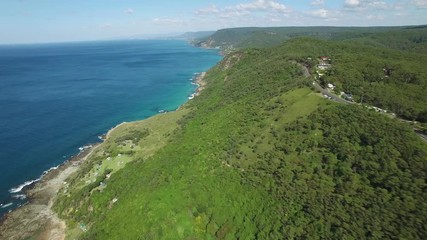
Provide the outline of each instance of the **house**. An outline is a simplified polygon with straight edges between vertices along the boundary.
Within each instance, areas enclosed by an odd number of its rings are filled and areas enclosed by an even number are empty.
[[[335,89],[335,85],[331,84],[332,83],[328,83],[327,85],[329,89],[334,90]]]
[[[317,65],[317,68],[321,70],[328,70],[326,69],[330,68],[331,64],[323,63],[321,63]]]
[[[320,56],[319,58],[321,61],[328,62],[331,60],[328,56]]]

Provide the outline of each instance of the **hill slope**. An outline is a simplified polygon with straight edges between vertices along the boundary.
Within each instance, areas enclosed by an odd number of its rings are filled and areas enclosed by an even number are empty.
[[[290,41],[280,47],[280,51],[286,52],[288,56],[306,64],[311,69],[314,75],[318,56],[328,56],[331,60],[332,65],[321,79],[324,83],[331,83],[336,85],[336,92],[342,91],[354,94],[356,102],[361,102],[386,109],[408,120],[417,120],[423,122],[427,122],[427,96],[425,93],[427,89],[427,72],[424,66],[427,62],[427,55],[423,53],[416,53],[409,51],[391,49],[383,47],[378,47],[368,46],[358,41],[344,41],[340,42],[332,41],[318,40],[306,38],[297,38]]]
[[[213,48],[218,47],[226,51],[251,47],[269,47],[279,45],[285,41],[295,38],[302,37],[307,37],[327,40],[344,41],[356,41],[364,44],[373,46],[407,50],[419,51],[421,50],[425,52],[427,48],[427,28],[424,26],[417,26],[413,27],[292,27],[238,28],[222,29],[217,31],[210,36],[202,37],[197,41],[196,40],[194,45]]]
[[[112,134],[98,154],[74,179],[70,179],[70,186],[60,194],[55,207],[61,217],[68,219],[70,237],[79,236],[83,239],[284,239],[299,238],[319,239],[330,238],[336,239],[389,238],[426,239],[427,194],[425,179],[427,168],[427,147],[406,125],[365,108],[353,105],[342,105],[329,101],[310,89],[312,80],[304,77],[300,66],[294,63],[305,58],[304,54],[316,54],[323,49],[312,45],[315,40],[299,39],[271,49],[253,49],[233,53],[206,74],[207,86],[203,93],[176,112],[163,115],[156,123],[168,122],[168,131],[158,134],[164,143],[148,154],[140,150],[150,136],[161,130],[141,124],[130,127],[124,133]],[[129,163],[111,176],[99,166],[121,158],[129,159]],[[81,182],[81,176],[97,176],[95,182]]]

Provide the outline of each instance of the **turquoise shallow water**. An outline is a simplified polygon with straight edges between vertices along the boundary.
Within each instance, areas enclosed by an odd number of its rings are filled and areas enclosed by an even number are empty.
[[[222,58],[217,51],[195,48],[183,41],[166,40],[162,41],[123,41],[0,46],[0,212],[0,216],[24,202],[19,190],[23,183],[39,178],[44,171],[61,163],[72,155],[78,153],[78,148],[86,144],[99,141],[97,137],[120,122],[143,119],[156,114],[160,110],[174,110],[189,99],[196,87],[190,83],[195,73],[208,70]]]

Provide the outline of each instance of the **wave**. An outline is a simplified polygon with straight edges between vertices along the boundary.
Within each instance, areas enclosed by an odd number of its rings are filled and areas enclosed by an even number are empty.
[[[192,94],[187,98],[190,100],[194,98],[196,94],[194,93]]]
[[[78,148],[80,152],[81,151],[84,151],[92,147],[94,145],[86,145]]]
[[[15,194],[17,195],[12,195],[13,198],[21,200],[24,200],[28,197],[24,194]]]
[[[38,178],[33,180],[27,181],[14,188],[12,188],[8,191],[11,193],[17,193],[22,191],[22,189],[41,180],[41,177]]]
[[[52,167],[47,170],[44,171],[42,175],[39,179],[40,179],[45,175],[49,173],[50,171],[58,169],[58,167],[61,165],[57,165],[57,166]]]
[[[37,182],[41,180],[43,177],[44,176],[50,172],[50,171],[58,169],[60,165],[59,165],[52,167],[42,173],[42,174],[39,178],[32,180],[27,181],[21,184],[16,187],[10,189],[9,192],[13,194],[14,193],[18,193],[22,191],[24,188]],[[20,197],[18,197],[21,199],[24,199]],[[18,196],[22,196],[20,195],[15,195]],[[11,196],[14,197],[13,195]]]
[[[14,204],[12,202],[8,203],[3,205],[4,204],[0,204],[0,208],[6,208],[11,206]]]

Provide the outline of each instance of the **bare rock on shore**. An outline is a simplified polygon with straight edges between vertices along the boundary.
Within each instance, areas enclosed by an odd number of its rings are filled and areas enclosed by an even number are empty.
[[[80,154],[73,159],[45,175],[42,180],[26,193],[30,200],[27,204],[17,209],[6,215],[0,224],[0,239],[5,240],[35,239],[42,240],[63,240],[65,237],[65,231],[66,227],[65,222],[58,218],[57,214],[52,210],[52,206],[55,200],[57,192],[61,189],[65,181],[70,175],[78,170],[80,162],[86,160],[87,156],[94,150],[94,148],[89,151]]]

